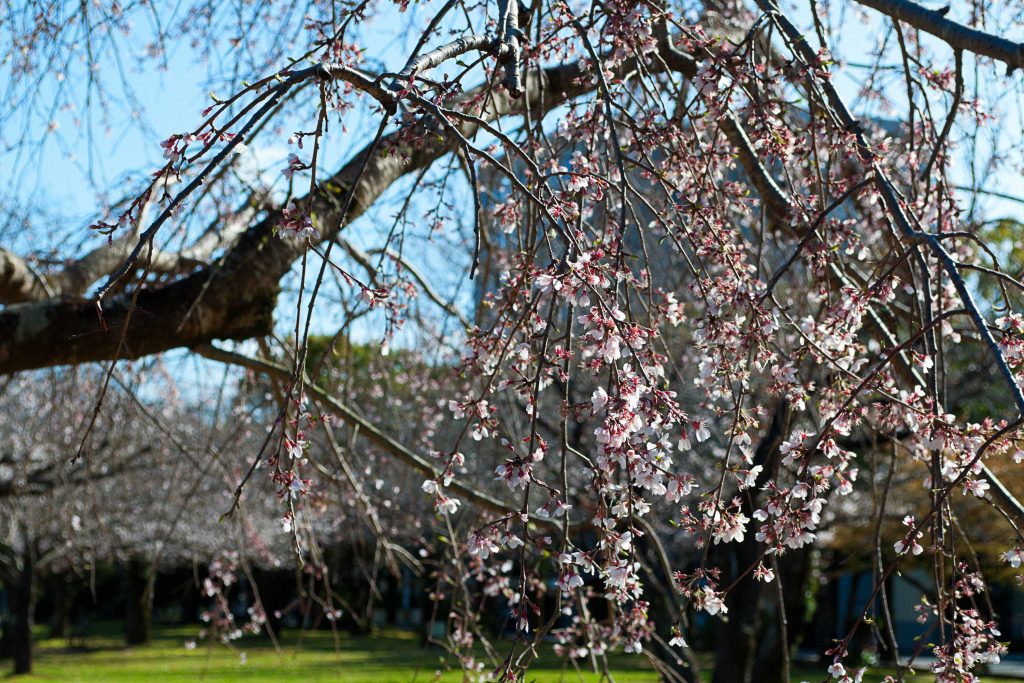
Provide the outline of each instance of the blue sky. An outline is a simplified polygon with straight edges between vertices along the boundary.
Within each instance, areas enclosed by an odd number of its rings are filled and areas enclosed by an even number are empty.
[[[91,116],[83,116],[83,108],[52,113],[42,110],[31,117],[26,136],[44,141],[37,155],[0,154],[0,197],[13,206],[39,205],[67,219],[71,233],[54,231],[43,234],[0,234],[5,246],[35,248],[97,239],[86,229],[101,210],[104,198],[112,201],[130,193],[142,176],[163,164],[158,142],[169,135],[192,129],[200,119],[200,111],[210,104],[207,66],[200,64],[197,50],[186,41],[170,41],[164,69],[157,60],[143,58],[152,37],[141,24],[136,35],[126,41],[120,62],[108,57],[100,62],[102,72],[110,74],[124,73],[132,82],[139,106],[129,104],[116,87],[108,127],[95,109]],[[365,26],[357,40],[370,48],[367,53],[376,68],[400,69],[411,46],[401,33],[412,15],[433,11],[438,3],[413,4],[408,15],[402,15],[389,3],[382,3],[383,10]],[[987,182],[987,189],[1024,196],[1024,180],[1020,174],[1021,122],[1018,73],[1005,81],[979,83],[977,87],[989,90],[1009,115],[1004,129],[996,132],[1006,144],[1006,135],[1015,136],[1017,173],[1005,173]],[[249,146],[247,168],[267,167],[266,178],[281,183],[279,172],[290,149],[284,142],[289,132],[311,122],[294,120],[282,121],[282,134],[268,135]],[[324,169],[333,169],[366,142],[365,132],[373,127],[364,108],[347,115],[348,135],[334,129],[322,154]],[[845,21],[839,53],[845,59],[869,61],[862,53],[885,35],[878,14],[868,11],[869,22]],[[67,89],[73,100],[82,101],[86,92],[79,73],[59,81],[56,70],[42,77],[38,91],[44,95],[59,88]],[[389,223],[398,205],[387,197],[347,235],[360,242],[360,225]],[[839,68],[837,82],[848,99],[853,101],[868,70],[854,66]],[[1024,205],[986,197],[983,202],[994,210],[993,215],[1024,219]],[[429,262],[419,264],[431,270],[450,271],[450,286],[463,275],[446,260]],[[903,76],[898,71],[889,75],[888,91],[900,102]],[[962,183],[968,183],[971,172],[964,162],[956,170]],[[886,116],[886,112],[861,106],[856,113]],[[949,59],[952,53],[934,40],[940,59]],[[979,146],[983,158],[992,147],[983,136]],[[8,142],[22,133],[8,128],[2,136]],[[844,3],[834,13],[836,18],[849,10]],[[976,86],[968,73],[968,93]],[[323,332],[337,322],[326,323]]]
[[[116,199],[127,175],[158,167],[161,160],[158,142],[170,134],[191,129],[199,119],[199,111],[210,104],[206,67],[199,63],[198,52],[185,41],[169,41],[165,69],[159,68],[160,61],[143,57],[153,36],[142,23],[133,37],[125,39],[120,63],[109,56],[99,64],[109,83],[116,84],[115,74],[122,71],[131,81],[141,107],[128,102],[115,86],[109,128],[94,106],[91,116],[83,116],[85,106],[73,111],[37,111],[26,132],[30,138],[42,140],[42,151],[30,155],[0,154],[0,176],[8,202],[23,204],[39,201],[87,224],[100,206],[96,190]],[[428,12],[438,3],[413,4],[409,15],[400,15],[389,2],[380,4],[386,9],[366,25],[361,43],[375,47],[367,54],[395,69],[401,65],[409,48],[395,30],[417,12]],[[867,12],[872,22],[845,21],[840,54],[854,60],[865,45],[876,43],[883,34],[877,13]],[[72,93],[71,100],[83,101],[85,92],[80,73],[58,82],[59,69],[41,78],[40,94],[62,87]],[[1000,88],[1006,94],[1003,104],[1020,129],[1020,104],[1015,91],[1004,83],[989,84],[998,98]],[[866,71],[858,68],[840,69],[838,82],[849,97],[855,93]],[[281,142],[255,145],[253,150],[262,162],[288,153]],[[1024,194],[1024,187],[1018,174],[999,178],[1000,186],[989,189]],[[334,135],[330,157],[342,158],[352,147]],[[20,136],[21,129],[4,131],[5,142]],[[835,17],[847,13],[846,5],[839,5]],[[894,85],[902,87],[901,77],[897,72]],[[949,50],[939,48],[941,56],[949,58]],[[57,129],[47,134],[52,123]],[[1009,80],[1020,81],[1019,74]]]
[[[83,106],[88,92],[84,82],[84,64],[65,78],[59,68],[40,75],[36,107],[21,107],[13,122],[29,124],[12,126],[0,132],[0,165],[1,197],[14,204],[42,203],[83,221],[83,227],[96,216],[104,197],[114,201],[126,193],[125,179],[138,179],[164,164],[158,142],[172,134],[190,131],[201,121],[200,112],[211,104],[210,67],[202,62],[200,52],[186,40],[167,41],[168,53],[157,60],[145,55],[154,35],[142,24],[132,36],[119,38],[121,48],[119,60],[107,52],[99,59],[98,69],[109,88],[109,117],[102,114],[93,93],[93,108]],[[362,42],[375,47],[371,54],[376,65],[399,70],[409,49],[394,28],[405,24],[409,15],[399,15],[389,3],[381,3],[386,10],[362,26]],[[264,165],[272,158],[281,162],[270,170],[278,174],[290,149],[285,143],[288,131],[311,123],[294,119],[281,122],[285,135],[267,136],[250,147],[249,153]],[[328,169],[366,142],[363,138],[334,134],[322,154]],[[57,91],[68,93],[75,106],[54,111],[49,105]],[[131,103],[118,82],[122,73],[130,81],[136,100]],[[27,150],[1,151],[23,137],[33,141]],[[360,131],[366,111],[358,110],[349,126]],[[255,33],[252,40],[266,40],[266,33]],[[8,79],[10,74],[3,69],[0,79]],[[0,80],[0,93],[9,85]],[[422,9],[414,4],[410,15]]]

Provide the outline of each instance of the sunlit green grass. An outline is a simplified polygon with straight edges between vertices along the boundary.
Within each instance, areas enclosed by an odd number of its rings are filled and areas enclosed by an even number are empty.
[[[439,648],[423,649],[414,634],[396,631],[369,638],[354,638],[339,634],[337,642],[331,631],[290,631],[281,636],[278,650],[267,639],[250,637],[235,641],[232,647],[200,642],[196,649],[186,649],[185,643],[196,638],[196,627],[157,628],[152,644],[139,647],[124,647],[117,624],[101,625],[72,650],[64,640],[43,640],[39,643],[34,674],[16,679],[27,682],[63,682],[81,681],[123,683],[140,681],[264,681],[287,682],[342,681],[349,683],[427,683],[433,681],[452,683],[464,680],[455,659]],[[565,664],[548,653],[530,670],[527,680],[539,683],[598,681],[600,677]],[[659,679],[643,657],[615,654],[609,660],[617,683],[652,683]],[[823,672],[795,669],[792,681],[821,681],[827,677]],[[867,683],[881,682],[882,673],[864,678]],[[904,680],[921,682],[933,679],[928,675]],[[511,644],[499,641],[498,646],[505,647]],[[982,679],[987,683],[994,683],[997,679]]]
[[[414,634],[395,631],[371,638],[352,638],[339,633],[337,644],[331,631],[291,632],[281,635],[278,650],[267,639],[246,637],[234,642],[231,647],[201,641],[195,649],[186,649],[185,642],[196,638],[197,628],[161,628],[156,631],[152,644],[140,647],[123,647],[118,632],[106,628],[104,635],[91,635],[85,639],[86,648],[69,650],[65,640],[44,640],[39,645],[34,673],[21,681],[101,681],[120,682],[149,681],[341,681],[356,683],[396,683],[440,681],[447,683],[464,680],[455,659],[440,648],[423,649]],[[580,673],[552,657],[546,657],[533,669],[528,679],[543,683],[558,681],[596,681],[600,678],[590,673]],[[612,657],[616,682],[639,683],[658,680],[644,658],[619,655]]]

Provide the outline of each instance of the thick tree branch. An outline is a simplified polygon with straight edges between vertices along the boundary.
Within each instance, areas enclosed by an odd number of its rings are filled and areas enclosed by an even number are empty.
[[[31,268],[25,260],[0,247],[0,302],[7,304],[44,301],[55,298],[75,299],[83,297],[92,285],[124,263],[139,242],[140,226],[146,223],[148,202],[135,228],[114,240],[101,245],[57,272],[40,273]],[[263,195],[255,194],[240,210],[213,222],[193,244],[178,253],[154,249],[146,264],[148,272],[156,274],[185,274],[198,267],[209,265],[214,254],[231,246],[249,227],[265,200]]]
[[[938,37],[957,50],[963,50],[991,58],[1006,64],[1009,72],[1024,67],[1024,43],[1019,43],[966,26],[947,18],[944,11],[928,9],[908,0],[857,0],[858,3],[872,8],[892,18],[906,23],[920,30]]]
[[[89,362],[119,357],[131,359],[215,339],[245,339],[266,334],[270,331],[277,290],[276,280],[268,280],[260,274],[248,281],[236,276],[222,279],[218,273],[205,271],[165,286],[141,291],[123,349],[118,350],[118,341],[133,300],[127,295],[111,296],[104,309],[105,325],[99,320],[94,303],[59,299],[13,305],[0,312],[0,371],[7,373],[48,366]],[[217,280],[217,286],[203,287],[208,278]]]
[[[30,266],[26,260],[4,248],[0,248],[0,302],[11,303],[18,303],[43,300],[53,295],[44,277]]]
[[[477,50],[487,53],[492,53],[495,49],[494,41],[485,36],[472,35],[462,37],[424,54],[413,57],[396,77],[391,86],[392,91],[399,90],[421,72],[430,70],[451,59],[471,51]]]

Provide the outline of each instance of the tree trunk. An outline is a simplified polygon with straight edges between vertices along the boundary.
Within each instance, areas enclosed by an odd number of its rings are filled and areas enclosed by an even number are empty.
[[[752,674],[756,644],[755,640],[759,624],[761,585],[749,575],[739,581],[727,596],[728,620],[720,621],[716,629],[717,643],[713,683],[752,683]],[[752,534],[748,534],[744,541],[727,546],[729,554],[721,553],[729,559],[724,563],[730,576],[735,576],[751,564],[757,556],[757,542],[752,540]],[[766,677],[770,677],[771,672],[758,672]]]
[[[649,600],[648,615],[655,624],[677,624],[687,633],[688,618],[680,608],[673,584],[670,562],[664,547],[658,542],[655,529],[647,521],[640,518],[638,522],[644,533],[637,538],[636,546],[647,559],[645,566],[648,576]],[[665,643],[669,638],[667,633],[664,638],[651,644],[655,654],[673,674],[686,683],[698,683],[700,667],[693,650],[688,646],[680,650]]]
[[[728,619],[717,623],[716,633],[717,639],[713,683],[752,683],[757,644],[756,639],[759,626],[762,584],[755,580],[751,572],[738,580],[726,598]],[[758,493],[766,481],[776,476],[779,459],[779,447],[788,433],[790,409],[786,402],[780,401],[775,404],[769,428],[754,454],[754,465],[761,465],[763,469],[754,486],[747,491],[749,495],[742,498],[744,514],[751,518],[758,501]],[[753,528],[749,528],[742,541],[719,546],[715,558],[728,577],[737,577],[755,562],[760,553],[760,546]],[[757,671],[757,681],[777,680],[781,671]]]
[[[50,620],[50,626],[49,637],[55,639],[67,638],[70,632],[71,613],[74,594],[66,573],[62,572],[50,577],[49,585],[52,591],[51,601],[53,610]]]
[[[773,582],[765,588],[768,594],[774,597],[773,610],[767,627],[758,639],[758,643],[753,670],[764,673],[758,677],[759,683],[788,683],[783,674],[783,654],[791,654],[800,642],[807,616],[804,595],[810,563],[810,551],[807,547],[788,552],[784,557],[785,562],[779,562],[779,571],[775,580],[781,582],[784,603],[783,607],[786,619],[786,638],[783,644],[782,631],[779,615],[778,589]],[[788,653],[783,650],[784,645]]]
[[[152,592],[154,574],[144,562],[136,559],[131,559],[125,568],[126,600],[125,623],[125,642],[130,645],[144,644],[150,642],[150,627],[152,607]]]
[[[386,614],[386,626],[393,626],[397,623],[399,610],[401,603],[401,585],[397,577],[396,577],[389,572],[384,575],[384,582],[386,589],[384,596],[383,604]]]
[[[22,565],[15,584],[10,592],[12,614],[11,633],[11,643],[13,659],[13,673],[17,675],[31,673],[33,662],[33,639],[32,634],[37,594],[37,579],[35,565],[35,553],[30,543],[26,543],[26,547],[23,552]]]
[[[183,585],[180,599],[181,603],[181,623],[188,625],[194,624],[199,621],[199,617],[202,597],[197,584],[198,579],[193,578],[190,574]],[[275,619],[272,612],[268,614],[268,619]]]

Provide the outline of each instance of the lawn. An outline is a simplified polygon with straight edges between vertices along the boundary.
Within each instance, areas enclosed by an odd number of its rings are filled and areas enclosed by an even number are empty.
[[[395,631],[370,638],[341,637],[337,647],[330,631],[291,632],[282,637],[279,652],[264,639],[243,638],[230,647],[200,643],[195,649],[187,649],[184,644],[197,635],[194,627],[157,628],[152,645],[129,648],[122,646],[118,628],[112,626],[95,629],[100,632],[85,639],[86,647],[69,650],[65,640],[42,640],[38,646],[35,674],[16,680],[28,683],[83,681],[121,683],[148,681],[203,681],[214,683],[233,681],[313,682],[318,681],[342,681],[352,683],[462,682],[461,672],[452,669],[455,660],[438,648],[423,650],[413,634]],[[567,667],[549,653],[532,669],[527,680],[541,683],[597,681],[600,677]],[[658,679],[644,658],[619,654],[610,657],[616,683],[652,683]],[[824,673],[796,670],[792,680],[822,681]],[[909,680],[924,681],[931,679],[924,676]],[[880,681],[881,675],[864,681]]]
[[[343,681],[347,683],[398,683],[439,681],[453,683],[464,680],[455,659],[439,648],[422,649],[415,634],[395,631],[370,638],[352,638],[342,634],[337,647],[331,631],[292,631],[280,637],[280,652],[263,638],[246,637],[234,642],[231,647],[200,642],[195,649],[186,649],[185,642],[196,639],[197,627],[157,628],[151,645],[139,647],[124,647],[118,629],[100,627],[101,635],[90,635],[85,641],[86,647],[69,650],[65,640],[42,640],[38,647],[34,675],[17,679],[28,683],[86,681],[121,683],[148,681],[263,681],[286,682]],[[560,662],[549,654],[531,673],[529,680],[545,683],[600,680],[592,674],[578,675],[571,665],[565,670]],[[612,658],[616,681],[622,683],[646,683],[658,680],[644,659],[620,654]]]

